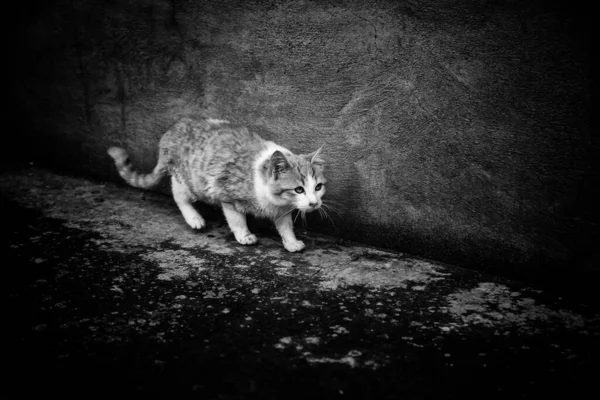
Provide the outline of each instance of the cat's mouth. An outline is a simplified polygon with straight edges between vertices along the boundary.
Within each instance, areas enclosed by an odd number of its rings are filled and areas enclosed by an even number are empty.
[[[306,213],[314,211],[320,208],[321,206],[319,203],[318,205],[312,206],[308,206],[303,208],[299,208],[299,210]]]

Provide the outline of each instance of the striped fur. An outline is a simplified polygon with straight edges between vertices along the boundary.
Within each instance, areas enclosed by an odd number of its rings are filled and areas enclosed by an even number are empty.
[[[160,160],[152,172],[147,174],[142,174],[133,170],[127,151],[118,147],[112,147],[108,149],[108,153],[113,159],[120,175],[127,183],[136,188],[149,189],[153,188],[158,185],[167,172]]]

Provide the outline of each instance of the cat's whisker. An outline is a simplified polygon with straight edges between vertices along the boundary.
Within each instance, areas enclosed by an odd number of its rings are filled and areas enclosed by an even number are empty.
[[[329,208],[334,209],[339,209],[337,208],[342,206],[341,205],[337,203],[335,203],[329,200],[325,201],[323,201],[322,204],[327,205]]]
[[[322,203],[322,206],[324,210],[330,211],[335,213],[342,219],[344,219],[340,212],[333,206],[329,204]]]
[[[296,220],[297,219],[301,212],[300,209],[294,218],[293,221],[294,224]]]
[[[329,199],[327,199],[327,203],[329,204],[333,204],[341,207],[342,205],[343,207],[343,204],[337,201]]]
[[[336,227],[335,223],[333,219],[326,210],[322,210],[325,212],[327,219],[329,219],[329,220],[334,228],[336,228]]]
[[[334,205],[329,203],[330,202],[324,202],[323,204],[329,208],[329,209],[334,210],[339,210],[339,208],[338,207]]]
[[[307,226],[306,213],[303,211],[301,211],[302,224],[304,228],[307,228]]]
[[[281,218],[290,213],[296,209],[298,208],[296,207],[294,207],[288,211],[280,216],[275,222],[276,225],[277,223]]]
[[[324,219],[323,209],[322,208],[318,208],[317,211],[318,211],[321,218],[322,219]]]
[[[329,211],[335,212],[340,220],[344,221],[344,219],[341,215],[340,213],[335,210],[327,210],[325,207],[324,210],[326,213],[327,217],[331,222],[334,227],[335,227],[335,225],[334,218],[330,215]]]
[[[327,211],[323,208],[319,208],[319,214],[320,212],[321,219],[325,219],[329,216],[327,216]]]

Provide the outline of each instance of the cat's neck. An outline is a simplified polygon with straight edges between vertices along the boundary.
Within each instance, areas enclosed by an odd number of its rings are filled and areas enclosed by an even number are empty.
[[[254,191],[257,204],[262,217],[266,217],[274,220],[290,210],[294,207],[289,205],[278,205],[277,200],[272,194],[267,185],[269,170],[266,166],[268,163],[272,154],[278,150],[285,154],[290,154],[290,151],[272,142],[267,141],[265,150],[261,151],[254,163]]]

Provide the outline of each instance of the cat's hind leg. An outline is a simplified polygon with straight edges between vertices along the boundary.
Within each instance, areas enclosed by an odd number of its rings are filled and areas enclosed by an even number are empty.
[[[194,229],[202,229],[206,224],[203,218],[192,205],[192,203],[195,199],[187,185],[180,183],[175,176],[171,176],[172,186],[172,191],[174,199],[188,225]]]
[[[251,245],[257,243],[257,237],[248,230],[246,219],[246,215],[236,210],[231,204],[227,203],[222,203],[223,212],[230,228],[238,242],[243,245]]]

